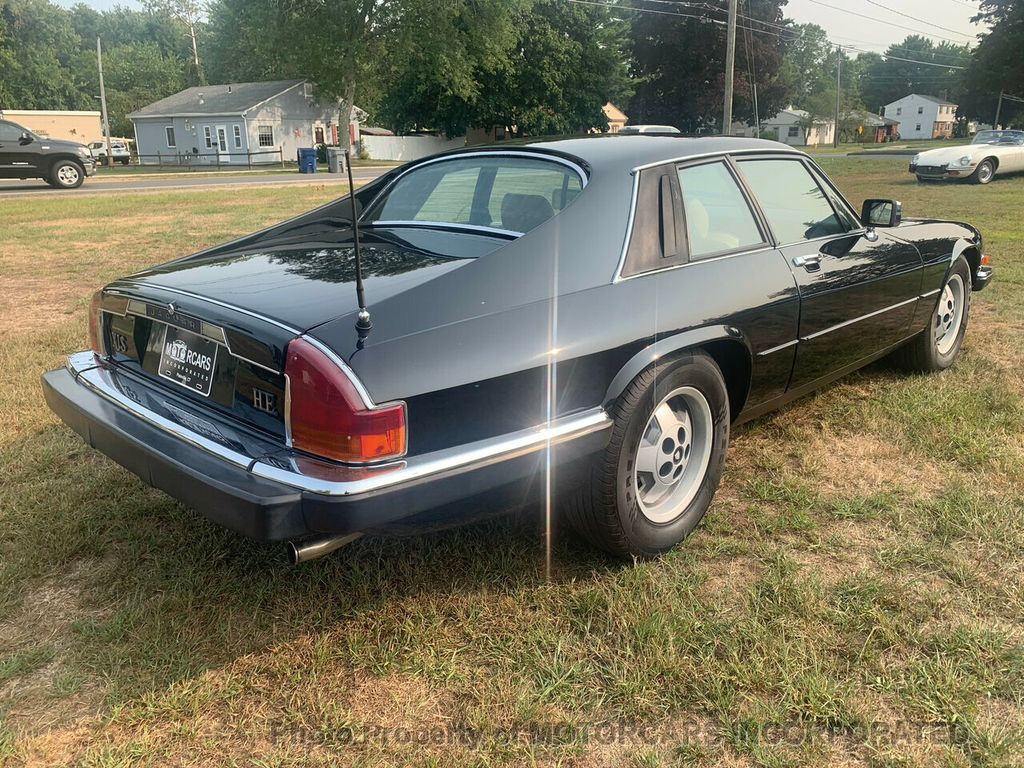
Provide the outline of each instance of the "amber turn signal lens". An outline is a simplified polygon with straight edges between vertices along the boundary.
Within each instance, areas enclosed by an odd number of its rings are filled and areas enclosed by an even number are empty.
[[[984,253],[981,257],[980,262],[981,265],[990,265],[990,259],[989,255],[985,254]]]
[[[293,447],[311,454],[343,462],[369,462],[398,458],[406,452],[406,406],[402,402],[368,409],[350,376],[326,354],[308,341],[300,338],[291,341],[288,346],[285,372],[288,386],[288,400],[286,417]]]

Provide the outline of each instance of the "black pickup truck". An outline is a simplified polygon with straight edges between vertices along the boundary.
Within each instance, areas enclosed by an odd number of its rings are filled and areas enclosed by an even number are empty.
[[[0,120],[0,178],[13,178],[18,179],[41,178],[54,187],[67,189],[80,187],[87,176],[92,175],[96,169],[95,161],[88,147],[79,143],[42,137],[13,122]]]

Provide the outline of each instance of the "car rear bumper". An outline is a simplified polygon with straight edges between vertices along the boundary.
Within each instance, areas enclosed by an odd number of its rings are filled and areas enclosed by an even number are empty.
[[[92,446],[152,485],[223,526],[258,540],[296,541],[324,534],[344,534],[378,529],[418,513],[453,505],[459,509],[473,499],[519,491],[535,479],[549,457],[560,466],[586,462],[606,445],[612,422],[601,408],[557,419],[549,425],[427,454],[375,468],[345,466],[316,460],[269,444],[259,451],[250,440],[244,447],[237,440],[216,441],[211,430],[194,431],[145,406],[136,389],[140,384],[101,364],[89,352],[71,356],[67,367],[43,374],[44,396],[49,407]]]

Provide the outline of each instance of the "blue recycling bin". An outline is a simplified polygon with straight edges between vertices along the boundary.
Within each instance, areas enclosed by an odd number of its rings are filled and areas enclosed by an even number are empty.
[[[317,154],[315,148],[300,148],[298,151],[298,164],[300,173],[317,173]]]

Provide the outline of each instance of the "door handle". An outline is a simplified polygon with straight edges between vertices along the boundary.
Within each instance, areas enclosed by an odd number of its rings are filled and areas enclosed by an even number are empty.
[[[812,254],[810,255],[805,255],[797,256],[792,259],[793,266],[802,267],[811,271],[820,268],[821,254]]]

